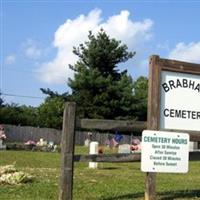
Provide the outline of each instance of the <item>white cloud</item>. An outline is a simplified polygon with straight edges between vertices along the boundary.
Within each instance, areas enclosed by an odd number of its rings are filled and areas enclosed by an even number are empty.
[[[27,39],[27,41],[23,44],[24,52],[27,57],[31,59],[36,59],[40,58],[41,54],[42,56],[42,52],[41,50],[38,46],[38,43],[35,41],[31,39]]]
[[[158,50],[165,51],[169,52],[170,50],[169,41],[166,41],[163,43],[156,44],[158,45],[156,46]]]
[[[101,25],[100,26],[104,28],[108,33],[108,34],[117,39],[121,40],[129,46],[129,48],[134,48],[135,45],[140,45],[141,43],[142,42],[147,40],[151,38],[152,34],[151,33],[151,28],[153,24],[152,20],[148,19],[143,20],[145,21],[139,22],[134,22],[130,19],[129,18],[130,14],[129,11],[125,10],[123,10],[119,15],[111,16],[106,22]]]
[[[10,65],[10,64],[14,64],[16,60],[16,56],[13,54],[9,55],[5,58],[5,64]]]
[[[170,52],[169,57],[171,59],[173,59],[185,61],[189,62],[200,63],[200,42],[192,42],[188,44],[186,44],[183,42],[179,43],[178,43],[174,49]]]
[[[110,36],[120,40],[129,46],[129,50],[136,50],[140,48],[140,46],[152,36],[151,31],[153,24],[152,20],[146,19],[143,21],[136,22],[132,21],[129,17],[130,13],[126,10],[121,11],[118,15],[114,15],[103,21],[101,17],[101,10],[97,9],[93,9],[87,16],[81,15],[74,19],[67,19],[65,23],[60,26],[55,33],[54,38],[53,44],[56,49],[57,47],[57,54],[54,59],[46,63],[42,63],[39,70],[41,75],[40,78],[43,81],[49,83],[63,83],[68,78],[73,76],[73,71],[69,70],[68,64],[72,64],[76,62],[77,58],[72,52],[73,46],[77,46],[87,40],[88,32],[91,29],[93,33],[97,33],[102,27]]]

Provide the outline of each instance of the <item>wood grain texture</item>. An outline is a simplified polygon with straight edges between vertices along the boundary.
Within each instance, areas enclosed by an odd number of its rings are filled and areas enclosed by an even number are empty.
[[[74,149],[75,129],[75,118],[76,104],[73,102],[69,102],[65,104],[65,107],[63,117],[63,126],[61,144],[61,172],[60,183],[59,200],[72,200],[73,179],[73,167],[74,161],[73,163],[74,153]]]
[[[77,162],[110,162],[114,163],[119,162],[139,162],[141,159],[141,154],[139,153],[136,153],[132,154],[101,154],[85,155],[75,155],[74,157],[74,161]]]
[[[160,85],[159,87],[160,81],[160,69],[158,63],[159,65],[159,56],[152,56],[151,58],[150,56],[149,69],[149,76],[148,95],[148,101],[147,128],[149,130],[158,130],[159,128],[160,109]]]
[[[148,101],[147,120],[147,129],[150,130],[159,130],[160,118],[160,77],[159,56],[155,55],[154,55],[150,57],[149,66],[149,76],[148,95]],[[149,172],[146,174],[145,185],[145,200],[155,200],[156,198],[156,173]]]
[[[196,64],[192,63],[179,61],[175,60],[163,59],[159,59],[159,65],[161,66],[161,70],[171,71],[175,72],[188,73],[193,74],[200,75],[200,64]]]
[[[146,122],[141,121],[127,120],[111,120],[93,119],[77,119],[76,122],[76,129],[79,129],[84,130],[84,129],[88,130],[92,130],[109,131],[114,131],[131,132],[142,132],[147,127]]]

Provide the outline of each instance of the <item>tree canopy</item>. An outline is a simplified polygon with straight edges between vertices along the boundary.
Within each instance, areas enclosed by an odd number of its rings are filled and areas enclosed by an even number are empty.
[[[18,106],[17,104],[13,103],[9,104],[3,104],[5,105],[1,106],[0,113],[0,122],[5,124],[22,125],[38,126],[37,116],[37,112],[36,108],[29,106],[21,105],[23,106]]]
[[[43,103],[37,108],[38,120],[38,125],[42,127],[48,127],[60,129],[62,128],[62,121],[64,106],[64,99],[61,97],[57,96],[55,97],[47,97],[44,103]]]

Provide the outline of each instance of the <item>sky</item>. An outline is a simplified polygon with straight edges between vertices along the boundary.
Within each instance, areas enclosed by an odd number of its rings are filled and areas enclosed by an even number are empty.
[[[24,105],[37,106],[44,102],[45,96],[40,90],[40,88],[48,88],[59,93],[70,92],[70,88],[67,85],[68,78],[73,78],[73,71],[67,66],[76,62],[77,58],[72,52],[73,47],[85,42],[90,29],[95,35],[102,27],[110,37],[121,41],[128,46],[129,51],[136,51],[136,55],[127,62],[119,65],[120,70],[127,69],[134,81],[140,76],[148,76],[148,60],[151,55],[158,55],[163,58],[174,59],[196,63],[200,63],[200,1],[184,1],[179,0],[169,1],[161,1],[107,0],[39,0],[0,0],[0,91],[5,102],[10,103],[14,102],[20,105]]]

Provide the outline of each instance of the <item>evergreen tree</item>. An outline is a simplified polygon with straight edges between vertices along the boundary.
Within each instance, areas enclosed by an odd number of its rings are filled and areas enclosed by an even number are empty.
[[[68,83],[72,90],[72,99],[77,103],[78,107],[78,113],[80,117],[93,118],[123,118],[129,116],[133,116],[133,113],[131,113],[133,100],[133,82],[131,77],[127,73],[127,71],[119,72],[118,68],[118,64],[126,61],[134,56],[135,52],[128,52],[127,46],[123,44],[119,41],[112,39],[102,30],[95,36],[89,31],[88,41],[83,44],[81,44],[73,50],[74,54],[80,58],[74,66],[70,65],[71,69],[75,71],[74,79],[69,79]]]
[[[52,89],[46,88],[48,89],[42,88],[39,89],[41,90],[43,94],[48,95],[48,97],[52,97],[51,98],[55,97],[59,97],[66,101],[68,101],[70,97],[71,96],[67,93],[69,92],[67,92],[60,94],[58,92],[54,91],[50,90]]]

